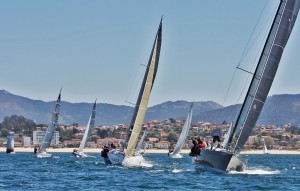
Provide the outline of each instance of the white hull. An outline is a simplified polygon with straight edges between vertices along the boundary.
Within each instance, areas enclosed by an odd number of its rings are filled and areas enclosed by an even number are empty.
[[[42,153],[37,153],[36,156],[38,158],[49,158],[53,155],[45,152]]]
[[[183,156],[181,154],[177,154],[173,155],[173,153],[169,153],[169,157],[174,158],[183,158]]]
[[[86,157],[87,155],[85,153],[81,152],[77,153],[75,153],[73,154],[77,157]]]
[[[108,156],[109,157],[104,159],[108,159],[111,164],[114,165],[121,165],[124,159],[124,153],[118,150],[113,150],[111,151],[107,154]],[[105,164],[110,164],[106,162],[108,162],[109,161],[104,161],[107,163]]]

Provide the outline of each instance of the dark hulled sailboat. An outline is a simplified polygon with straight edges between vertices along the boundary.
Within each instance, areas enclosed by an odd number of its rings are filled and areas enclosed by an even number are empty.
[[[251,133],[259,116],[269,92],[279,64],[282,54],[293,28],[300,6],[300,0],[281,0],[279,5],[261,55],[244,101],[235,125],[231,133],[227,144],[224,149],[216,150],[201,149],[200,156],[195,157],[193,158],[194,162],[204,167],[212,168],[213,169],[227,172],[232,170],[237,171],[241,171],[245,168],[245,164],[239,159],[239,154]]]

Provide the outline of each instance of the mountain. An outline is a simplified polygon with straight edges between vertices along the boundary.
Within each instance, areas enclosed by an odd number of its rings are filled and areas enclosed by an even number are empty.
[[[300,94],[294,94],[296,95],[288,94],[282,94],[280,95],[274,95],[268,97],[261,113],[258,119],[257,124],[269,124],[280,125],[288,123],[298,126],[300,126]],[[238,105],[233,105],[219,109],[209,111],[200,113],[193,116],[193,122],[203,121],[207,121],[215,123],[220,123],[224,121],[235,121],[241,108],[241,104],[236,104]]]
[[[12,94],[4,90],[0,90],[0,119],[2,119],[6,116],[13,115],[21,115],[38,123],[48,124],[52,113],[54,109],[55,101],[50,102],[46,102],[39,100],[34,100],[24,97]],[[133,107],[103,103],[99,103],[97,106],[96,125],[110,125],[122,123],[129,123],[133,111]],[[187,114],[189,108],[191,103],[184,101],[169,102],[170,101],[148,108],[145,121],[149,121],[154,119],[163,120],[170,118],[178,118]],[[84,125],[88,122],[88,118],[92,108],[93,103],[73,103],[62,101],[61,104],[61,113],[59,119],[59,124],[69,124],[76,123]],[[222,106],[213,102],[195,102],[194,111],[200,113],[221,108]],[[56,100],[55,96],[52,100]],[[63,94],[62,99],[63,101]]]
[[[10,115],[22,115],[27,118],[33,120],[37,123],[47,124],[49,121],[55,105],[55,101],[50,102],[46,102],[39,100],[34,100],[24,97],[12,94],[4,90],[0,90],[0,119]],[[293,95],[287,94],[283,94],[281,95],[274,95],[268,97],[258,121],[259,124],[279,124],[291,123],[294,125],[300,125],[300,94]],[[212,101],[205,102],[194,102],[193,122],[205,121],[213,123],[220,123],[224,121],[235,121],[242,104],[240,104],[224,107]],[[121,105],[116,105],[104,103],[98,103],[97,108],[96,125],[110,125],[124,123],[129,123],[133,111],[133,107]],[[191,103],[186,101],[168,101],[148,108],[145,121],[155,120],[164,120],[169,118],[180,119],[185,119]],[[76,123],[86,125],[92,108],[93,103],[73,103],[62,101],[61,105],[61,114],[59,120],[59,124],[69,124]]]

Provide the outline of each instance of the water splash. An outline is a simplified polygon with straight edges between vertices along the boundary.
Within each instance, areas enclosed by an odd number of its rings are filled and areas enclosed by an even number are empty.
[[[150,162],[145,160],[142,156],[133,156],[131,157],[125,157],[123,162],[122,164],[127,167],[153,167],[153,163],[152,165]]]
[[[180,173],[184,171],[181,169],[174,169],[173,168],[172,173]]]
[[[261,168],[251,168],[247,169],[243,170],[245,171],[240,172],[234,171],[230,171],[229,174],[242,174],[257,175],[267,175],[276,174],[280,174],[280,171],[278,170],[273,170]]]

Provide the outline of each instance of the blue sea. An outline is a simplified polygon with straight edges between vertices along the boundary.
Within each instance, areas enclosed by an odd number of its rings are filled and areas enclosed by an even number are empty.
[[[126,163],[125,166],[117,166],[105,165],[98,153],[90,153],[89,157],[81,158],[74,157],[69,153],[53,153],[52,158],[46,158],[42,159],[34,157],[33,153],[20,153],[12,154],[0,153],[0,190],[88,190],[211,190],[286,190],[300,190],[300,155],[244,155],[240,156],[247,162],[247,169],[242,173],[234,172],[228,174],[224,174],[207,171],[202,171],[195,167],[190,157],[185,154],[183,158],[177,159],[170,158],[165,154],[145,154],[143,158],[134,159]]]

